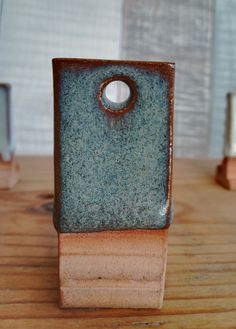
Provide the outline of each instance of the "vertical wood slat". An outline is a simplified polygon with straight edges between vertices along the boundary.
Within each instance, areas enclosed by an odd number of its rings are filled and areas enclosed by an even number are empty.
[[[235,40],[236,30],[236,2],[233,0],[215,0],[214,17],[214,39],[213,45],[212,82],[211,114],[210,119],[211,128],[210,143],[210,156],[223,156],[223,150],[225,127],[226,112],[227,104],[226,95],[230,92],[236,92],[236,44]]]
[[[181,0],[177,1],[167,0],[163,1],[157,0],[144,1],[140,0],[124,0],[124,7],[122,49],[122,54],[124,58],[144,60],[155,60],[160,61],[164,60],[176,62],[175,120],[175,154],[187,156],[206,156],[208,152],[208,135],[210,108],[210,91],[212,33],[212,24],[213,4],[212,0],[193,0],[187,1]]]

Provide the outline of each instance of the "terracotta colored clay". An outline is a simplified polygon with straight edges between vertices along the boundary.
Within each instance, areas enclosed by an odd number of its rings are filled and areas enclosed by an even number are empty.
[[[223,160],[222,164],[217,167],[216,176],[216,178],[217,182],[224,186],[226,188],[232,190],[236,190],[236,157],[232,158],[228,157],[225,157]]]
[[[3,161],[0,157],[0,189],[9,189],[13,187],[18,182],[19,176],[19,166],[15,161],[13,157],[10,161]]]
[[[107,232],[83,233],[63,233],[59,234],[59,256],[60,296],[60,303],[63,308],[84,307],[152,308],[159,308],[162,306],[164,290],[167,249],[167,245],[168,229],[164,230],[158,230]]]

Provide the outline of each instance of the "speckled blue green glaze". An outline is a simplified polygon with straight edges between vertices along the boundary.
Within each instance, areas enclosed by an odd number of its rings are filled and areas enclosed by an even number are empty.
[[[78,69],[64,65],[60,70],[58,78],[58,93],[59,137],[59,170],[57,179],[60,183],[60,192],[58,203],[61,207],[54,212],[54,222],[58,231],[66,233],[83,232],[90,232],[106,230],[141,229],[161,229],[170,223],[172,215],[171,206],[171,201],[167,194],[169,167],[169,99],[170,88],[168,80],[161,74],[132,65],[118,64],[107,64],[98,66]],[[131,111],[120,116],[108,115],[101,109],[97,98],[97,94],[102,81],[115,75],[126,75],[135,82],[137,90],[137,100]]]

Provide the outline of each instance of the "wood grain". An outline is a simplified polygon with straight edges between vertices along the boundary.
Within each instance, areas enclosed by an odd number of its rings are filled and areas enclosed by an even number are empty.
[[[70,328],[156,328],[181,329],[236,328],[236,192],[230,192],[215,183],[214,178],[215,167],[219,161],[203,160],[175,160],[174,181],[175,215],[174,221],[169,231],[169,244],[164,305],[161,310],[115,309],[75,309],[61,310],[58,306],[57,235],[52,224],[51,209],[53,185],[52,166],[52,158],[18,158],[21,168],[21,180],[11,191],[0,191],[0,328],[8,329],[19,328],[55,328],[59,329]]]

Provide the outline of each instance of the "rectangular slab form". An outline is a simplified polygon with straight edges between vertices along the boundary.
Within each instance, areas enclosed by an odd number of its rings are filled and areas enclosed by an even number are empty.
[[[225,124],[225,134],[224,149],[224,153],[225,157],[233,158],[236,157],[236,95],[233,93],[228,93],[227,96],[227,108]]]
[[[230,190],[236,190],[236,95],[233,93],[227,93],[227,108],[225,124],[224,152],[224,156],[223,160],[221,164],[217,166],[216,171],[216,181],[220,184],[226,188]]]
[[[93,307],[116,308],[161,308],[163,300],[167,253],[167,245],[168,229],[161,230],[140,230],[112,231],[89,233],[61,233],[58,235],[59,243],[59,268],[60,290],[60,304],[62,308],[84,308]]]
[[[172,203],[172,164],[173,130],[174,79],[175,69],[174,63],[158,62],[119,61],[57,58],[53,60],[54,92],[54,145],[55,155],[54,159],[55,179],[54,224],[59,233],[71,233],[139,229],[143,230],[167,228],[170,224],[173,216]],[[112,82],[119,82],[126,84],[130,92],[129,98],[125,102],[117,103],[109,101],[106,95],[106,87]]]
[[[0,159],[4,161],[10,161],[12,157],[13,151],[14,151],[12,137],[12,126],[11,105],[11,87],[9,84],[5,83],[0,83]]]
[[[175,65],[171,62],[153,62],[55,58],[53,62],[54,100],[54,156],[55,190],[53,219],[59,238],[59,249],[60,303],[63,308],[91,307],[108,308],[161,308],[163,299],[167,250],[167,230],[173,218],[172,181],[174,86]],[[125,100],[116,103],[107,97],[107,87],[118,82],[124,84],[129,91],[129,96]]]
[[[15,162],[14,155],[14,151],[12,139],[12,130],[11,123],[12,125],[11,114],[11,86],[6,83],[0,83],[0,189],[9,189],[13,187],[18,181],[19,167]]]

